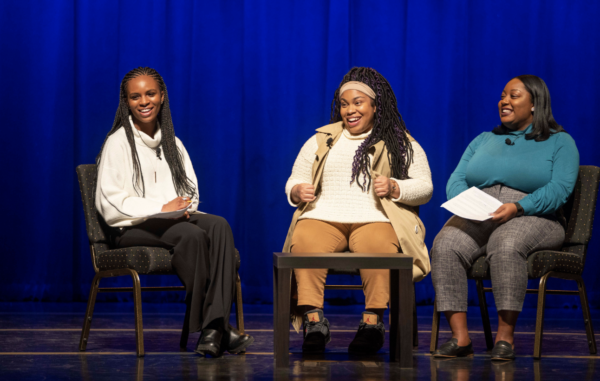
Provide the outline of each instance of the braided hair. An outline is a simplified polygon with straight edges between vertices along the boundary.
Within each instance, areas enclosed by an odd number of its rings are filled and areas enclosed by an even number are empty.
[[[371,184],[369,148],[379,142],[383,140],[387,149],[387,155],[393,177],[402,180],[408,178],[408,169],[413,160],[413,151],[408,136],[409,132],[406,127],[401,115],[398,110],[396,97],[389,83],[382,75],[372,68],[360,67],[355,67],[346,74],[335,93],[332,103],[330,123],[342,121],[340,110],[341,104],[339,91],[346,82],[353,81],[361,82],[371,87],[376,94],[374,102],[376,109],[374,116],[373,128],[371,133],[359,147],[355,154],[353,162],[351,183],[356,181],[362,191],[368,190]],[[362,184],[359,178],[362,173],[363,179]]]
[[[156,70],[148,67],[138,67],[127,73],[121,82],[119,104],[112,128],[107,135],[96,158],[96,164],[99,166],[103,149],[109,137],[123,127],[131,150],[133,161],[133,176],[132,180],[134,189],[138,195],[145,196],[145,185],[141,170],[141,166],[134,139],[134,127],[130,121],[130,112],[127,97],[127,87],[130,80],[139,76],[145,75],[155,79],[164,95],[164,101],[158,114],[157,119],[159,123],[162,137],[161,144],[165,159],[170,169],[175,189],[179,196],[188,196],[192,197],[196,195],[196,187],[186,174],[183,155],[177,146],[169,104],[168,92],[163,79]]]

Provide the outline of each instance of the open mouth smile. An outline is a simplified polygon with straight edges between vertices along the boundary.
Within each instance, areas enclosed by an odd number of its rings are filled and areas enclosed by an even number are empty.
[[[351,127],[358,125],[358,124],[362,118],[363,117],[350,117],[352,118],[347,118],[348,125]]]
[[[141,115],[143,117],[149,117],[151,115],[153,108],[154,107],[149,107],[151,108],[138,109],[138,111]]]

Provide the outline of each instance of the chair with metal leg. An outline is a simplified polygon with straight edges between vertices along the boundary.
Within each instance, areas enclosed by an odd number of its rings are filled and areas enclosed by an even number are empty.
[[[592,235],[593,223],[600,181],[600,168],[595,166],[580,166],[578,179],[572,195],[566,204],[562,208],[567,224],[565,240],[561,249],[557,251],[544,250],[533,253],[527,258],[528,274],[530,279],[541,278],[539,288],[526,290],[528,294],[538,294],[537,316],[533,357],[538,360],[541,356],[545,302],[546,294],[571,295],[579,295],[581,303],[590,354],[597,352],[595,339],[584,282],[582,277],[587,253],[588,245]],[[476,281],[479,301],[487,347],[490,351],[494,345],[485,296],[485,292],[492,292],[492,288],[484,287],[483,280],[490,280],[489,266],[484,256],[478,258],[468,272],[468,278]],[[551,278],[571,280],[577,282],[578,290],[547,290],[547,280]],[[434,301],[434,311],[430,349],[432,353],[437,349],[439,330],[440,312],[438,312]]]
[[[184,286],[160,287],[141,287],[139,274],[148,275],[156,274],[160,275],[175,274],[171,266],[171,255],[166,249],[155,247],[135,247],[119,249],[111,249],[108,232],[110,228],[104,221],[95,208],[95,185],[97,170],[95,164],[89,165],[79,165],[76,170],[78,176],[93,267],[96,274],[92,282],[86,313],[79,346],[80,351],[85,351],[87,344],[97,294],[109,292],[133,292],[136,341],[136,352],[139,357],[144,356],[144,348],[142,314],[141,291],[185,291]],[[235,293],[237,327],[240,332],[244,333],[241,281],[238,272],[236,282]],[[131,276],[133,283],[133,287],[120,287],[102,288],[98,286],[103,278],[115,277],[119,276]],[[180,342],[180,349],[186,349],[189,333],[189,327],[188,323],[189,311],[186,311]],[[239,254],[236,250],[236,272],[241,264]]]

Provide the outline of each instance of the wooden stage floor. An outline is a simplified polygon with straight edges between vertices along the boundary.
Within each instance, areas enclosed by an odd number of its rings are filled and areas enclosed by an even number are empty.
[[[403,369],[388,361],[388,343],[376,356],[358,357],[348,355],[347,346],[354,336],[360,318],[361,306],[336,307],[326,308],[326,315],[332,326],[332,341],[324,355],[308,357],[301,354],[302,335],[292,332],[290,338],[290,366],[286,369],[275,369],[273,359],[272,306],[245,306],[245,329],[257,339],[245,355],[225,355],[220,358],[203,358],[192,352],[199,334],[191,334],[186,352],[180,352],[178,346],[184,311],[181,304],[143,304],[146,357],[139,359],[135,356],[133,306],[128,303],[97,303],[86,352],[78,352],[78,345],[85,308],[83,303],[0,303],[0,380],[257,380],[266,379],[289,380],[374,380],[387,379],[412,380],[600,380],[600,366],[597,355],[589,355],[580,309],[549,309],[546,314],[542,361],[532,359],[535,318],[535,310],[525,310],[519,321],[515,342],[518,359],[507,363],[492,363],[486,350],[478,308],[472,307],[469,312],[469,321],[475,352],[472,358],[441,360],[433,359],[429,352],[432,307],[418,306],[419,347],[414,350],[414,369]],[[443,318],[440,344],[449,337],[448,326]],[[600,311],[592,310],[596,332],[600,332]]]

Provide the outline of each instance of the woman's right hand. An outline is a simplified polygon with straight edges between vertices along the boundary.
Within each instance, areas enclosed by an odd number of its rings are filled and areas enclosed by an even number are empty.
[[[314,194],[315,192],[315,187],[311,184],[306,183],[302,183],[297,185],[292,188],[291,193],[291,198],[294,204],[298,204],[301,202],[313,202],[316,198]]]
[[[164,204],[161,210],[163,212],[168,212],[180,210],[186,207],[190,204],[191,200],[189,197],[177,197],[171,201],[166,204]]]

